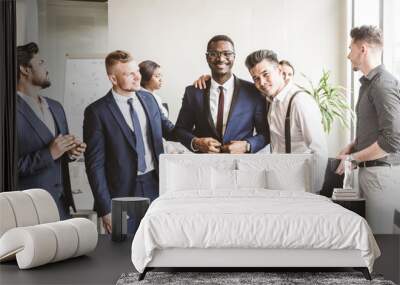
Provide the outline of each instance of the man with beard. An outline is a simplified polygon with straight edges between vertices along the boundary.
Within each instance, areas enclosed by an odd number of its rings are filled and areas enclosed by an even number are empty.
[[[356,109],[357,120],[355,140],[342,149],[337,158],[342,160],[337,170],[338,175],[344,173],[344,161],[349,160],[359,167],[359,184],[361,192],[366,200],[366,218],[374,234],[388,234],[393,232],[393,218],[395,209],[400,209],[400,87],[399,80],[389,73],[381,62],[383,49],[383,36],[381,30],[373,26],[360,26],[352,29],[350,33],[351,38],[350,51],[347,57],[351,62],[353,71],[360,71],[363,75],[360,79],[361,84]]]
[[[16,116],[18,149],[18,190],[33,188],[43,188],[51,194],[57,205],[62,220],[70,217],[70,205],[75,210],[74,202],[71,191],[68,167],[68,163],[85,152],[86,145],[73,135],[69,134],[67,122],[63,108],[59,102],[43,96],[39,95],[40,90],[47,88],[51,85],[49,80],[45,62],[40,56],[37,44],[31,43],[17,47],[17,97],[16,104],[17,112]]]
[[[232,153],[254,153],[263,148],[267,142],[267,130],[265,101],[254,86],[249,82],[240,79],[233,75],[232,68],[235,57],[234,42],[226,35],[217,35],[210,39],[207,45],[206,59],[211,71],[211,79],[206,80],[206,87],[203,91],[192,86],[186,87],[181,109],[175,127],[190,133],[183,142],[185,146],[193,151],[208,153],[217,153],[221,152]]]

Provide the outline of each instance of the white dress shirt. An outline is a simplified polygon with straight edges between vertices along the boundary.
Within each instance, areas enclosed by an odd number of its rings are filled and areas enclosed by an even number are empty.
[[[290,119],[291,149],[292,153],[314,153],[316,157],[316,168],[319,174],[317,174],[317,185],[313,188],[317,191],[321,190],[322,185],[327,162],[327,144],[325,135],[322,124],[322,117],[318,106],[314,99],[308,94],[301,92],[296,95],[292,102],[291,108]],[[285,119],[288,106],[291,96],[298,90],[290,82],[284,89],[270,101],[270,105],[268,113],[268,121],[270,129],[271,143],[271,153],[285,153]]]
[[[234,77],[233,75],[222,85],[218,83],[213,79],[211,79],[210,94],[210,111],[215,127],[217,122],[218,108],[219,97],[220,91],[219,86],[223,86],[224,98],[224,106],[223,123],[223,127],[222,131],[224,134],[226,127],[229,113],[231,105],[234,89]]]
[[[16,93],[25,101],[35,114],[47,127],[52,134],[54,136],[55,136],[56,130],[55,122],[52,114],[46,99],[42,96],[39,96],[39,102],[38,102],[32,97],[19,92]]]
[[[132,103],[133,107],[137,114],[140,124],[143,137],[145,153],[146,170],[143,172],[138,171],[138,175],[146,173],[155,169],[155,166],[153,154],[151,148],[147,130],[148,128],[148,124],[147,117],[145,113],[144,109],[136,94],[133,91],[130,96],[125,96],[119,95],[116,91],[112,89],[112,93],[115,100],[126,122],[131,130],[134,131],[132,119],[130,113],[130,106],[128,103],[128,99],[132,98]]]

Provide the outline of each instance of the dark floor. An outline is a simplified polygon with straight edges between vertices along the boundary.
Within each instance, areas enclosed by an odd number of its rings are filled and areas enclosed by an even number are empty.
[[[15,261],[2,264],[0,264],[0,285],[17,284],[115,284],[122,273],[130,272],[134,271],[130,256],[131,239],[118,243],[112,242],[108,236],[100,236],[98,246],[95,251],[88,255],[28,270],[19,270]],[[383,274],[385,279],[391,280],[398,284],[400,283],[400,235],[377,235],[376,239],[383,255],[375,261],[374,273],[378,273]],[[335,268],[322,269],[278,268],[271,268],[266,271],[297,271],[301,270],[308,271],[347,271],[351,269]]]
[[[385,279],[392,280],[395,284],[400,284],[400,235],[376,235],[375,237],[381,251],[381,257],[377,259],[374,265],[374,272],[384,274]]]

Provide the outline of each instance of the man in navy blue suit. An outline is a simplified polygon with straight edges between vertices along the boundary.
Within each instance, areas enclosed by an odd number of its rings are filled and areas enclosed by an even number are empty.
[[[182,143],[193,151],[208,153],[217,153],[221,152],[232,153],[255,153],[266,145],[269,138],[266,119],[266,102],[252,83],[240,79],[233,75],[232,68],[235,57],[234,43],[227,35],[217,35],[210,39],[207,45],[206,59],[211,70],[211,78],[206,83],[206,88],[202,90],[190,85],[186,88],[180,112],[176,124],[176,128],[190,132]]]
[[[102,219],[104,227],[109,234],[111,230],[111,198],[117,197],[134,196],[147,197],[153,200],[159,195],[158,182],[158,162],[159,156],[163,151],[162,137],[170,140],[180,136],[175,136],[174,126],[160,111],[157,103],[151,94],[141,89],[140,83],[141,79],[138,66],[129,53],[117,50],[109,54],[105,59],[107,73],[113,88],[103,97],[91,104],[85,109],[83,129],[84,139],[88,146],[85,156],[86,170],[94,197],[96,211]],[[137,223],[134,216],[128,213],[128,231],[133,232]]]
[[[59,102],[39,95],[40,90],[47,88],[51,85],[48,75],[45,62],[40,56],[37,44],[31,43],[17,47],[17,80],[18,78],[16,103],[17,112],[16,116],[18,149],[18,190],[33,188],[43,188],[51,194],[57,205],[62,220],[70,217],[70,205],[75,210],[74,202],[71,191],[68,163],[85,152],[86,145],[73,135],[69,134],[67,122],[63,108]]]

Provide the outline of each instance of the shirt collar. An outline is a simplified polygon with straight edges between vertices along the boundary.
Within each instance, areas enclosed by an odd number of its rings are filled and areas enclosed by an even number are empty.
[[[118,94],[113,88],[112,90],[112,94],[114,98],[117,102],[124,103],[128,104],[127,103],[128,99],[132,98],[134,101],[136,97],[135,95],[135,92],[132,92],[130,96],[125,96]]]
[[[47,108],[49,108],[47,100],[46,101],[45,97],[41,96],[39,96],[39,99],[42,105],[43,106]]]
[[[292,87],[292,83],[289,82],[276,96],[271,99],[270,97],[269,100],[273,101],[275,101],[276,100],[277,102],[284,101],[284,100],[287,96]]]
[[[211,89],[218,89],[220,85],[221,86],[224,88],[224,91],[230,90],[234,88],[234,77],[232,74],[231,77],[223,84],[222,85],[218,83],[212,78],[211,79]]]
[[[384,69],[384,65],[382,63],[371,70],[370,71],[365,77],[365,75],[360,78],[360,81],[361,83],[370,81],[379,73]]]
[[[33,98],[19,91],[17,91],[17,93],[20,97],[26,101],[28,100],[33,103],[37,103]],[[43,107],[49,108],[49,106],[47,100],[42,96],[38,96],[40,103]]]

